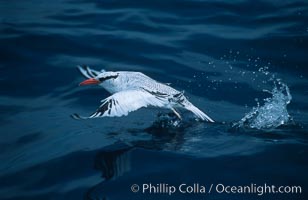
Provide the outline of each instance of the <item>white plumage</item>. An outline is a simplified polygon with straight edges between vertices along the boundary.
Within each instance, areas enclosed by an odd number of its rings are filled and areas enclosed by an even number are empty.
[[[130,112],[134,111],[140,108],[150,106],[167,108],[172,110],[179,118],[181,118],[180,114],[174,109],[179,108],[184,108],[194,113],[199,119],[214,122],[212,119],[188,101],[184,94],[165,84],[158,82],[139,72],[120,71],[116,72],[97,71],[85,66],[83,67],[78,67],[79,71],[87,78],[89,79],[81,83],[81,85],[94,84],[98,84],[103,87],[109,92],[113,94],[113,95],[101,101],[102,103],[100,107],[92,114],[88,117],[82,117],[75,113],[73,117],[77,119],[81,119],[101,117],[115,117],[126,116]]]

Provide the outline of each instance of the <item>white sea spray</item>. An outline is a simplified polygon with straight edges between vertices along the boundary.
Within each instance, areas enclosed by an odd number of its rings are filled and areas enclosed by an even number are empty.
[[[290,119],[287,109],[287,105],[291,102],[292,98],[290,91],[287,85],[279,81],[274,82],[274,87],[272,91],[268,91],[272,96],[268,98],[264,99],[264,105],[255,107],[248,113],[238,122],[232,125],[234,127],[252,128],[259,129],[272,129],[280,126],[287,123]]]

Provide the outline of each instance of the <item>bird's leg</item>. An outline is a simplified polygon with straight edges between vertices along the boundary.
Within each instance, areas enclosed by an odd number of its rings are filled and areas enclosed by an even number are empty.
[[[171,108],[171,109],[177,117],[181,120],[182,120],[182,118],[180,114],[173,108]]]

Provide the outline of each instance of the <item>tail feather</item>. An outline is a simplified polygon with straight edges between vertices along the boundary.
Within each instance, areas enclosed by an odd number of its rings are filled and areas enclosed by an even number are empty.
[[[199,109],[192,104],[190,103],[186,106],[185,107],[186,109],[192,112],[198,117],[203,120],[211,122],[214,122],[214,120],[212,119],[207,115]]]

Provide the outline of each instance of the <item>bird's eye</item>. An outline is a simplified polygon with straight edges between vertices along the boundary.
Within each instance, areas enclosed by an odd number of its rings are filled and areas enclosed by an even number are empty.
[[[109,75],[111,76],[107,76],[99,78],[99,81],[102,82],[110,79],[114,79],[118,77],[118,75]]]

